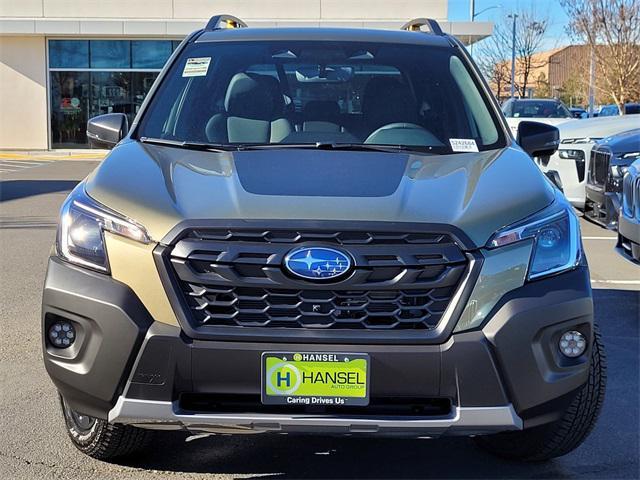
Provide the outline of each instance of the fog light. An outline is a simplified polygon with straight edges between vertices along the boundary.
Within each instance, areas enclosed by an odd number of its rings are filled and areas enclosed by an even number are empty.
[[[562,354],[570,358],[576,358],[583,354],[586,349],[586,339],[579,331],[566,331],[561,337],[559,341],[559,348]]]
[[[76,337],[76,330],[70,322],[60,321],[52,324],[49,329],[48,336],[50,343],[57,348],[66,348],[72,345]]]

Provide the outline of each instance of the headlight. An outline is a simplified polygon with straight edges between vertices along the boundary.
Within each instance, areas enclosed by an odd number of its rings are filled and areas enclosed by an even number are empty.
[[[624,177],[624,176],[628,170],[629,166],[627,165],[612,165],[611,168],[611,172],[614,177],[618,177],[620,178]]]
[[[144,227],[108,209],[90,198],[85,192],[82,184],[72,192],[63,205],[61,211],[61,216],[58,228],[56,245],[59,256],[72,263],[107,273],[109,272],[109,264],[103,236],[103,231],[108,231],[142,243],[150,243],[150,239]]]
[[[489,241],[487,248],[496,248],[526,239],[534,239],[534,245],[527,278],[530,280],[572,269],[579,264],[581,253],[580,230],[578,220],[570,205],[565,202],[561,203],[556,201],[552,206],[522,222],[498,231]]]
[[[573,149],[569,149],[571,150],[560,150],[558,151],[559,155],[560,158],[564,159],[568,159],[578,161],[583,161],[584,159],[584,152],[581,150]]]

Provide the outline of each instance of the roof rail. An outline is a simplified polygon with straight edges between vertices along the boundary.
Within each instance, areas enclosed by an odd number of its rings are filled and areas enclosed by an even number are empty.
[[[415,18],[404,24],[401,28],[402,30],[411,31],[421,31],[421,27],[427,25],[430,29],[433,34],[441,36],[445,35],[441,28],[439,24],[436,20],[429,18]]]
[[[203,30],[207,31],[211,31],[223,29],[234,28],[247,28],[248,26],[245,22],[234,16],[226,14],[212,16]]]

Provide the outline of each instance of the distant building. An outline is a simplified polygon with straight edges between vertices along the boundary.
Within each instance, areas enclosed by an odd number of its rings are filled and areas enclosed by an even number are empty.
[[[525,93],[520,95],[523,78],[517,67],[515,77],[516,95],[530,98],[535,97],[549,97],[560,98],[568,105],[584,105],[588,100],[588,89],[590,62],[590,47],[586,45],[571,45],[535,54],[532,63],[533,67],[530,72]],[[502,87],[500,96],[502,100],[510,96],[510,81],[507,81]],[[596,92],[596,103],[606,103],[611,100],[604,94]],[[510,61],[506,61],[505,68],[510,68]]]
[[[553,62],[552,57],[558,52],[562,50],[561,48],[551,50],[537,53],[532,56],[531,62],[531,66],[526,79],[526,86],[524,75],[517,59],[515,76],[516,96],[528,98],[539,97],[548,97],[553,95],[549,87],[550,68]],[[509,77],[502,87],[499,97],[502,100],[510,96],[511,83]],[[509,72],[511,67],[511,61],[505,61],[503,68]]]
[[[551,89],[552,95],[561,97],[569,104],[584,104],[588,101],[588,97],[590,66],[590,46],[586,45],[571,45],[559,50],[550,57],[549,74],[549,84]],[[606,101],[606,98],[596,99],[602,102]]]

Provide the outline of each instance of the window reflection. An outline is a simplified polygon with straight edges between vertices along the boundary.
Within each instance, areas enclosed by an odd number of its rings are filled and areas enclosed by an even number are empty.
[[[91,68],[131,68],[130,53],[130,41],[104,40],[92,40],[90,43],[90,64]]]
[[[67,148],[86,144],[86,124],[88,117],[89,83],[89,72],[52,72],[50,84],[51,112],[51,127],[52,131],[51,142],[53,148]]]
[[[132,61],[133,68],[156,69],[161,69],[172,52],[172,45],[170,41],[145,41],[131,41]]]
[[[131,124],[159,72],[51,72],[51,138],[52,148],[66,148],[83,147],[87,146],[86,131],[86,123],[89,118],[106,113],[125,113]]]
[[[51,68],[89,68],[89,41],[83,40],[51,40],[49,43],[49,60]]]
[[[51,118],[51,148],[83,148],[87,146],[86,131],[86,123],[89,118],[106,113],[125,113],[132,123],[156,77],[173,50],[181,42],[170,40],[49,40],[50,91],[49,95]],[[91,69],[111,69],[115,71],[95,71]],[[64,69],[85,69],[85,71],[69,71]],[[157,71],[135,71],[136,69],[155,70]]]

